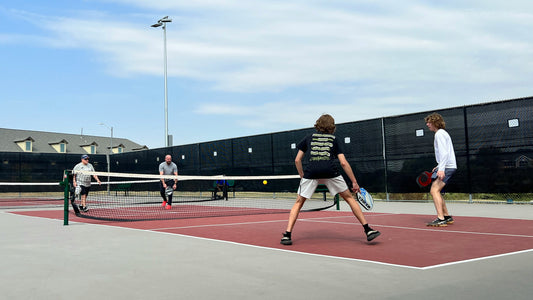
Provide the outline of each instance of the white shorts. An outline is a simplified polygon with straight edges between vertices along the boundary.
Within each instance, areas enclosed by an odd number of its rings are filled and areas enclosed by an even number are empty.
[[[327,186],[328,189],[332,196],[336,195],[349,189],[343,177],[340,175],[334,178],[322,179],[311,179],[301,178],[300,185],[298,191],[298,195],[299,195],[307,199],[311,198],[316,189],[319,184],[323,184]]]

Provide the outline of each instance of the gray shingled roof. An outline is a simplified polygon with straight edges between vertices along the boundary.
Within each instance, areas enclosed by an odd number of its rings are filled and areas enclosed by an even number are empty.
[[[52,145],[62,142],[66,142],[66,153],[81,154],[86,153],[81,146],[93,144],[97,145],[96,150],[96,154],[107,154],[110,143],[110,137],[95,136],[75,134],[71,134],[48,132],[0,128],[0,152],[24,152],[16,143],[28,139],[33,139],[33,153],[57,153]],[[147,149],[147,147],[123,138],[113,137],[113,148],[123,145],[123,152],[128,152]]]

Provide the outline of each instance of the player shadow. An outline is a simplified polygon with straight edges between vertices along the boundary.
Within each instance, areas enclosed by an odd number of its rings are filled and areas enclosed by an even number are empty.
[[[353,230],[341,230],[323,229],[319,230],[304,232],[299,235],[293,237],[293,242],[300,244],[302,243],[318,245],[323,243],[327,245],[333,245],[337,244],[342,243],[350,244],[351,243],[360,245],[361,244],[369,246],[376,246],[382,243],[380,240],[383,236],[383,233],[372,241],[367,241],[366,235],[362,229],[358,232]]]

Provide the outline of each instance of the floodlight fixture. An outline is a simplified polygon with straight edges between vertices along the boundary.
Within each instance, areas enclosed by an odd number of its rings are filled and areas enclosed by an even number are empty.
[[[168,121],[168,99],[167,76],[167,52],[166,29],[166,23],[172,22],[172,19],[170,19],[166,16],[160,19],[156,24],[150,26],[155,28],[163,26],[162,27],[164,34],[164,105],[165,127],[165,132],[164,136],[165,142],[165,147],[169,147]]]

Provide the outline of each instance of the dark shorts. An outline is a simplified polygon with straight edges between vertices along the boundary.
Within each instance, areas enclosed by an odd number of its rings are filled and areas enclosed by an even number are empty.
[[[443,180],[444,183],[447,184],[456,171],[458,169],[450,168],[446,168],[445,171],[445,176]],[[435,180],[437,177],[437,171],[439,170],[435,170],[432,174],[432,180]]]
[[[88,195],[89,191],[90,191],[90,187],[85,186],[81,185],[80,184],[81,190],[80,195]]]

